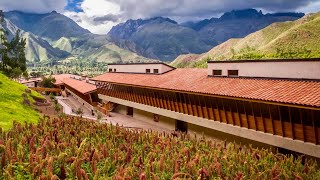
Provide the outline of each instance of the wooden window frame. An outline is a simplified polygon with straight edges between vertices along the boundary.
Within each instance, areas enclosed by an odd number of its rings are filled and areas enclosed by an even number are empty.
[[[239,77],[239,70],[228,70],[228,77]],[[236,75],[231,73],[232,72],[237,72]]]
[[[215,76],[222,76],[222,70],[220,69],[213,69],[212,71],[212,75]],[[218,72],[220,73],[217,73]]]

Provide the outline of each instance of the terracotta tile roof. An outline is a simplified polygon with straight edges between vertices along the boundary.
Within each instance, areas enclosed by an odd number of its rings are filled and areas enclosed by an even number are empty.
[[[118,83],[166,89],[192,92],[225,96],[250,99],[286,103],[309,106],[320,107],[320,82],[310,81],[301,81],[272,79],[260,79],[238,78],[210,77],[207,76],[207,69],[177,69],[161,75],[143,74],[113,73],[107,73],[93,78],[92,80]]]
[[[67,78],[71,78],[69,77],[73,75],[70,74],[57,74],[53,75],[50,75],[56,79],[56,82],[53,84],[58,85],[62,85],[63,84],[62,80]],[[45,76],[48,77],[50,76]]]
[[[85,94],[95,91],[97,89],[95,85],[88,83],[84,80],[82,81],[71,78],[66,78],[62,80],[63,83],[69,86],[74,89],[83,94]]]
[[[39,82],[43,79],[39,78],[32,78],[28,80],[24,79],[23,79],[19,81],[22,85],[23,84],[31,82]]]

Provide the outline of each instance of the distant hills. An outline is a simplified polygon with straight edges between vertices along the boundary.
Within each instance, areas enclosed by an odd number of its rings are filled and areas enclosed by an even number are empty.
[[[96,35],[81,27],[71,19],[54,11],[50,13],[41,14],[27,13],[16,11],[5,12],[6,23],[4,28],[8,30],[11,35],[18,29],[21,29],[23,37],[27,39],[26,52],[28,64],[57,62],[67,59],[112,63],[131,62],[144,62],[155,61],[154,59],[165,61],[171,61],[180,55],[192,53],[199,54],[209,51],[209,50],[231,38],[239,38],[261,29],[275,22],[279,22],[295,20],[304,15],[300,13],[287,13],[265,14],[253,9],[233,11],[224,14],[219,18],[208,19],[197,22],[188,22],[180,24],[168,18],[158,17],[147,19],[129,20],[113,27],[107,35]]]
[[[215,46],[222,43],[231,38],[241,38],[251,33],[261,29],[275,22],[293,21],[303,16],[303,13],[286,13],[264,14],[260,11],[253,9],[247,9],[228,12],[224,14],[219,18],[208,19],[197,22],[187,22],[179,24],[171,19],[167,18],[158,17],[144,20],[140,19],[136,20],[129,20],[123,23],[114,26],[108,34],[113,42],[122,48],[127,49],[145,57],[167,61],[171,61],[181,54],[196,53],[203,53]]]
[[[244,38],[231,39],[215,47],[206,53],[200,54],[188,54],[177,57],[171,64],[176,67],[207,67],[207,60],[217,60],[240,59],[285,58],[305,58],[320,57],[320,13],[307,15],[302,18],[292,22],[288,22],[274,23],[263,29],[249,35]]]
[[[136,62],[155,61],[150,59],[139,56],[132,52],[120,48],[110,41],[107,36],[91,34],[88,30],[84,29],[72,20],[65,16],[54,11],[50,13],[40,14],[27,13],[16,11],[5,12],[6,23],[5,23],[4,27],[11,35],[15,33],[17,29],[21,29],[23,37],[26,38],[26,55],[29,64],[43,62],[54,62],[66,59],[66,58],[71,57],[88,61],[109,62],[107,63],[116,62],[118,63],[123,62]]]
[[[5,13],[5,17],[18,27],[25,31],[30,32],[40,37],[49,39],[53,41],[60,39],[62,37],[70,38],[71,37],[76,37],[80,36],[84,34],[90,33],[89,31],[80,27],[77,23],[63,15],[53,11],[50,13],[40,14],[26,13],[18,11],[11,11]]]

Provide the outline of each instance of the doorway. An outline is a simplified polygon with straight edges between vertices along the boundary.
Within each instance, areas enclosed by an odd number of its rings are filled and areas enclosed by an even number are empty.
[[[175,130],[178,131],[184,132],[187,133],[188,129],[188,123],[183,121],[177,120],[176,121],[176,126]]]
[[[133,108],[131,107],[127,107],[127,115],[129,116],[133,116]]]

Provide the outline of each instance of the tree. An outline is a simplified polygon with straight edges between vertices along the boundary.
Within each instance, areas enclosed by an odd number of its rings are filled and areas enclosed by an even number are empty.
[[[7,37],[8,36],[8,32],[2,27],[0,27],[0,57],[1,59],[0,70],[4,72],[4,74],[11,78],[17,78],[22,75],[26,71],[27,67],[26,66],[25,47],[26,43],[26,39],[22,38],[21,35],[21,31],[17,30],[13,38],[9,41]],[[0,10],[0,25],[3,25],[5,21],[4,22],[4,17],[3,12],[4,11]]]
[[[42,79],[42,81],[38,84],[42,87],[49,88],[53,88],[54,86],[55,81],[56,83],[56,79],[50,75],[51,76],[47,77],[43,76]]]

